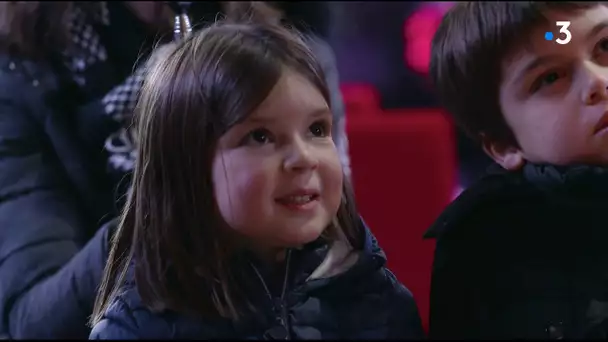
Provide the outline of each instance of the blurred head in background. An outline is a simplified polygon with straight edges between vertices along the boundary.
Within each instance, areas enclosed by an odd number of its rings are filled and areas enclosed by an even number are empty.
[[[25,53],[32,54],[48,48],[52,46],[63,47],[68,43],[68,28],[67,24],[73,2],[5,1],[0,2],[0,47],[4,49],[9,49]],[[39,33],[44,31],[44,35]]]
[[[269,1],[254,1],[250,2],[242,1],[230,1],[225,4],[226,12],[230,15],[242,16],[247,10],[247,7],[252,6],[256,8],[256,15],[262,16],[267,20],[274,22],[281,22],[292,26],[301,32],[308,34],[315,34],[325,39],[329,33],[329,27],[331,23],[331,6],[328,2],[318,1],[295,1],[291,2]]]
[[[105,5],[100,2],[51,1],[47,2],[31,1],[1,1],[0,6],[0,48],[9,49],[13,51],[30,55],[42,53],[49,50],[61,50],[67,48],[70,43],[69,32],[74,10],[83,11],[87,16],[95,21],[101,21],[106,9]],[[151,31],[165,34],[171,32],[175,13],[166,1],[126,1],[121,4],[131,12],[144,27]],[[201,22],[212,23],[223,9],[223,2],[195,2],[189,6],[189,14],[194,24]]]

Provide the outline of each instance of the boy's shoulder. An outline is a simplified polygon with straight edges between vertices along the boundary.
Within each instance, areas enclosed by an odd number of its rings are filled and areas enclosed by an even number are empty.
[[[425,238],[440,238],[447,233],[461,235],[465,235],[478,233],[482,230],[487,233],[491,231],[507,225],[509,221],[527,218],[529,213],[542,205],[541,194],[537,188],[525,179],[521,172],[507,171],[494,164],[481,179],[461,193],[453,202],[449,204],[425,233]]]

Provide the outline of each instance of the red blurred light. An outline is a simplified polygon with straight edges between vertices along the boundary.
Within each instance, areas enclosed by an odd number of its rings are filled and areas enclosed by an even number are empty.
[[[404,52],[404,60],[407,67],[421,74],[427,74],[430,62],[431,52],[431,42],[444,14],[452,4],[443,2],[445,3],[427,3],[422,5],[404,22],[403,29],[405,51]]]

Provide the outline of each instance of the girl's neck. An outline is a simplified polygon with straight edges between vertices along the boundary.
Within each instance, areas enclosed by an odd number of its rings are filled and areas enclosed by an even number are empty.
[[[280,267],[285,264],[287,248],[277,248],[253,247],[249,249],[254,255],[265,267],[272,268]]]

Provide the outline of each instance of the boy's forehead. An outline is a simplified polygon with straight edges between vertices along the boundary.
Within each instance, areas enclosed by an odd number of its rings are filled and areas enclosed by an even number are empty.
[[[552,11],[546,14],[547,20],[531,30],[528,35],[521,40],[503,60],[504,79],[505,83],[516,82],[528,72],[537,67],[542,66],[543,62],[551,58],[565,58],[570,54],[575,54],[588,48],[588,41],[601,31],[608,27],[608,7],[603,3],[598,3],[598,5],[590,8],[576,11]],[[559,38],[565,38],[566,34],[559,31],[564,31],[563,24],[558,25],[557,22],[569,22],[567,29],[571,35],[571,40],[566,44],[558,44],[555,40]]]

